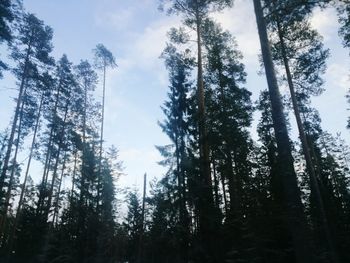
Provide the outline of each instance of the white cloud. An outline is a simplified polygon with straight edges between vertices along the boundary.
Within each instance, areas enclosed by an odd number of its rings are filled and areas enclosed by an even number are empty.
[[[340,87],[343,91],[347,91],[350,87],[350,78],[349,69],[345,66],[341,64],[334,63],[330,65],[329,65],[326,73],[326,77],[329,82],[331,86]]]
[[[311,26],[317,30],[325,39],[325,41],[327,41],[331,40],[331,36],[334,35],[334,32],[337,31],[337,27],[338,27],[336,11],[333,9],[329,8],[324,10],[318,9],[316,9],[313,14],[310,23],[311,21]]]
[[[260,48],[259,40],[256,25],[254,14],[254,10],[251,1],[241,0],[236,0],[233,8],[224,11],[224,12],[217,13],[212,17],[221,24],[223,28],[230,31],[237,41],[239,50],[243,53],[244,57],[243,62],[246,64],[251,64],[255,65],[258,60],[257,54],[258,55]]]
[[[144,173],[148,173],[148,181],[155,177],[159,178],[166,172],[165,168],[158,165],[157,162],[162,160],[160,153],[155,148],[151,149],[131,148],[121,148],[119,152],[120,159],[122,160],[125,168],[124,172],[127,174],[119,179],[122,185],[129,185],[127,186],[135,185],[140,186],[143,182],[143,177]]]

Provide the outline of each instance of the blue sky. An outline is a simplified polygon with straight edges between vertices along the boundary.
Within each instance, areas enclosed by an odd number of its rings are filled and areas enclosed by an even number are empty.
[[[180,23],[180,19],[174,16],[170,17],[158,11],[158,0],[83,0],[79,1],[65,0],[24,0],[24,5],[27,10],[34,13],[48,25],[54,29],[54,55],[57,59],[65,53],[72,62],[77,63],[82,59],[92,59],[92,50],[97,43],[103,43],[115,56],[119,67],[107,73],[105,136],[107,146],[113,144],[120,150],[120,158],[124,163],[126,175],[121,178],[120,185],[142,184],[144,171],[148,173],[149,177],[160,176],[166,171],[156,163],[162,159],[153,145],[168,145],[169,141],[156,123],[163,118],[160,106],[166,97],[168,83],[167,73],[159,56],[165,46],[167,30]],[[348,114],[345,94],[350,85],[349,78],[350,66],[349,51],[342,48],[337,32],[338,26],[335,11],[330,9],[325,11],[316,10],[311,23],[324,37],[324,43],[331,51],[332,56],[329,60],[324,94],[314,100],[314,106],[320,111],[324,129],[333,133],[340,132],[349,143],[349,132],[345,128]],[[220,14],[215,14],[214,18],[218,21],[236,37],[239,48],[243,53],[248,76],[246,86],[253,94],[253,99],[257,98],[260,90],[266,88],[266,78],[257,74],[260,69],[258,61],[259,45],[253,8],[250,0],[236,0],[233,8]],[[0,130],[4,129],[9,124],[14,104],[11,98],[15,95],[13,78],[7,77],[0,81],[0,89],[2,96],[0,107]],[[100,85],[96,92],[98,100],[102,90]],[[291,119],[294,123],[293,115]]]

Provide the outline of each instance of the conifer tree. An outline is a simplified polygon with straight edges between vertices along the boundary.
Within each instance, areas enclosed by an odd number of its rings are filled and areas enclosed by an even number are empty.
[[[259,35],[265,71],[267,79],[272,110],[272,116],[278,152],[278,173],[280,178],[283,194],[283,200],[285,208],[285,214],[283,215],[289,228],[290,233],[292,236],[296,262],[311,262],[313,257],[308,235],[308,228],[300,197],[300,191],[297,184],[297,180],[293,164],[293,160],[291,152],[291,147],[286,124],[281,97],[279,91],[270,48],[270,45],[267,33],[266,24],[260,0],[254,0],[254,6]]]
[[[189,104],[188,98],[191,87],[190,76],[193,65],[193,59],[190,50],[180,51],[172,44],[168,44],[162,55],[165,60],[166,67],[169,71],[169,77],[170,83],[168,95],[169,99],[163,104],[162,109],[167,119],[160,125],[164,132],[168,135],[174,146],[174,152],[168,160],[175,165],[170,165],[168,173],[172,173],[176,179],[177,183],[176,195],[178,199],[179,227],[183,236],[181,244],[180,256],[184,262],[188,262],[189,230],[189,222],[187,205],[188,157],[187,150],[188,146]],[[165,158],[168,155],[166,147],[157,147]]]
[[[277,64],[284,67],[285,74],[290,92],[293,109],[296,120],[308,174],[310,179],[311,193],[318,210],[322,221],[322,226],[328,249],[333,262],[338,261],[333,242],[321,192],[313,159],[310,141],[308,142],[307,135],[301,115],[302,110],[301,105],[306,104],[311,95],[319,95],[322,91],[322,86],[323,81],[321,75],[325,70],[325,61],[328,55],[328,50],[324,49],[321,38],[316,31],[311,29],[308,20],[307,12],[305,15],[304,5],[299,8],[295,7],[293,11],[295,15],[283,11],[277,12],[270,9],[269,26],[271,32],[277,31],[276,35],[272,33],[270,37],[273,47],[273,57]],[[266,2],[276,9],[278,9],[279,4],[274,1]]]
[[[42,67],[44,68],[53,64],[53,59],[49,56],[52,49],[51,41],[52,37],[52,29],[46,25],[32,14],[26,13],[28,14],[24,14],[23,21],[17,27],[18,35],[14,41],[15,45],[12,46],[12,51],[11,55],[12,59],[18,62],[18,66],[14,69],[14,73],[18,80],[19,84],[19,90],[9,138],[7,142],[7,146],[0,177],[0,192],[4,191],[5,182],[9,168],[9,163],[14,142],[16,142],[15,152],[12,164],[16,164],[16,158],[19,145],[19,141],[23,132],[28,125],[21,126],[26,121],[24,108],[30,98],[29,94],[35,85],[33,85],[39,78],[39,68]],[[2,207],[2,216],[4,220],[2,220],[0,232],[2,234],[8,208],[12,189],[14,172],[15,167],[12,165],[12,171],[7,183],[7,188],[5,202]],[[17,138],[15,141],[15,135],[17,131]]]
[[[102,104],[102,111],[101,124],[100,145],[100,160],[102,160],[103,135],[104,127],[104,119],[105,103],[105,99],[106,77],[106,72],[107,68],[113,68],[117,66],[115,59],[112,53],[102,44],[98,44],[94,50],[95,56],[95,65],[98,69],[103,70],[103,83]]]
[[[200,230],[199,232],[202,245],[206,246],[203,250],[203,258],[200,260],[205,260],[209,262],[218,262],[220,259],[215,247],[216,245],[212,237],[215,236],[215,230],[219,225],[219,219],[214,204],[212,189],[209,147],[207,129],[207,120],[205,102],[205,91],[203,75],[202,32],[202,26],[205,19],[212,11],[220,10],[232,5],[232,0],[221,0],[203,1],[199,0],[169,1],[165,0],[160,2],[171,4],[167,12],[171,13],[180,14],[184,20],[184,24],[194,29],[196,33],[197,51],[197,94],[198,120],[199,142],[200,168],[200,190],[198,193],[200,194],[198,206],[199,214]]]
[[[19,18],[18,14],[17,14],[21,9],[21,1],[17,0],[5,0],[0,3],[0,43],[1,45],[4,41],[5,42],[10,45],[13,38],[13,26],[12,26]],[[4,77],[3,76],[2,71],[8,69],[8,65],[3,61],[0,58],[0,78]]]

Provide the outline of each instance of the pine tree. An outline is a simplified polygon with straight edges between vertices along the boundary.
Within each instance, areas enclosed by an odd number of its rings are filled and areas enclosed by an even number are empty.
[[[18,20],[18,16],[17,12],[22,9],[21,8],[21,1],[17,0],[16,1],[10,0],[5,0],[0,3],[0,43],[1,45],[4,41],[8,44],[10,44],[13,39],[13,30],[12,25]],[[0,59],[0,78],[4,77],[3,76],[2,71],[8,69],[8,65],[5,62]]]
[[[100,145],[100,160],[102,160],[103,135],[104,127],[104,119],[105,103],[105,99],[106,77],[106,71],[108,67],[113,68],[117,66],[115,59],[112,53],[102,44],[98,44],[94,50],[95,56],[95,65],[98,69],[103,70],[103,80],[102,111],[101,124]]]
[[[250,99],[251,93],[241,85],[244,84],[246,75],[243,64],[240,61],[242,57],[232,36],[227,31],[223,31],[221,27],[208,19],[204,22],[203,37],[203,43],[207,54],[205,72],[208,93],[207,100],[207,111],[209,127],[209,137],[212,154],[212,162],[216,163],[213,167],[216,171],[216,176],[220,175],[224,187],[228,186],[228,201],[229,205],[226,209],[224,234],[224,238],[227,239],[223,246],[227,246],[226,251],[240,250],[247,221],[244,217],[245,211],[245,199],[251,173],[249,156],[252,146],[250,137],[247,128],[250,126],[252,118],[252,107]]]
[[[185,0],[183,1],[162,1],[163,3],[170,2],[170,7],[167,12],[179,14],[184,18],[184,23],[195,30],[196,34],[197,50],[197,94],[198,98],[197,102],[198,112],[199,149],[200,161],[200,185],[198,209],[199,210],[200,234],[201,244],[205,246],[202,253],[203,258],[200,260],[205,260],[209,262],[216,262],[220,261],[220,256],[217,250],[216,243],[213,238],[220,223],[214,204],[212,189],[209,147],[207,129],[207,120],[205,102],[205,97],[203,73],[202,35],[202,25],[206,17],[214,10],[221,10],[233,4],[231,0],[224,0],[202,1],[197,0],[189,1]]]
[[[338,262],[337,255],[332,239],[330,231],[330,226],[327,217],[314,163],[310,143],[308,140],[301,114],[303,109],[301,105],[306,105],[311,95],[319,95],[322,91],[322,86],[323,81],[321,75],[325,70],[325,61],[328,56],[329,51],[323,48],[322,39],[315,30],[312,30],[309,24],[307,14],[303,14],[304,10],[302,5],[300,8],[294,8],[295,15],[294,16],[286,12],[277,12],[271,11],[269,25],[271,32],[278,32],[270,37],[273,47],[273,57],[277,64],[284,67],[285,74],[290,92],[293,109],[296,120],[308,174],[310,179],[311,193],[314,203],[319,211],[324,237],[333,262]],[[278,3],[271,1],[272,8],[278,9]],[[288,19],[285,19],[287,15]]]
[[[19,82],[19,91],[10,134],[7,145],[7,149],[4,158],[3,165],[0,177],[0,192],[4,191],[5,182],[9,168],[9,163],[13,146],[16,145],[12,165],[12,171],[8,179],[5,202],[2,206],[2,219],[0,233],[2,234],[4,230],[6,217],[14,179],[16,158],[18,153],[19,141],[26,133],[26,127],[31,127],[32,123],[29,118],[29,123],[26,123],[28,119],[28,114],[26,117],[26,110],[29,110],[25,106],[33,103],[31,93],[35,84],[38,80],[40,74],[39,67],[46,68],[53,64],[53,59],[49,56],[52,49],[51,43],[52,35],[52,29],[46,25],[32,14],[24,14],[23,21],[17,28],[18,35],[14,41],[11,56],[13,60],[18,61],[18,65],[13,71]],[[15,141],[15,135],[17,131],[17,138]],[[31,120],[35,119],[31,115]],[[30,109],[31,113],[34,110]]]
[[[254,0],[254,6],[260,41],[265,71],[269,89],[269,93],[272,109],[272,116],[278,152],[278,171],[283,191],[283,196],[285,207],[285,214],[283,215],[289,227],[290,234],[292,235],[296,262],[312,262],[312,256],[311,247],[308,238],[308,228],[300,197],[300,191],[297,184],[297,180],[294,168],[290,142],[287,129],[285,117],[283,111],[283,107],[277,83],[277,81],[271,54],[270,46],[266,28],[266,24],[260,0]]]

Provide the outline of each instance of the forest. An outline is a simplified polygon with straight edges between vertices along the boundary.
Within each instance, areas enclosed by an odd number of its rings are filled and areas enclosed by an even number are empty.
[[[11,121],[5,130],[0,131],[0,262],[5,263],[223,263],[350,263],[350,146],[340,134],[332,134],[323,127],[319,113],[311,101],[325,91],[324,76],[331,53],[320,33],[312,27],[310,21],[315,9],[336,9],[339,33],[343,46],[350,53],[350,1],[343,0],[245,0],[252,2],[254,9],[249,19],[256,21],[259,43],[261,72],[268,83],[256,102],[252,98],[252,92],[245,87],[247,76],[242,54],[234,36],[212,17],[213,13],[236,7],[233,0],[158,0],[159,10],[163,15],[180,17],[182,26],[168,28],[166,48],[158,51],[168,73],[167,100],[158,102],[164,115],[157,125],[172,143],[156,147],[163,159],[158,163],[168,171],[162,177],[147,181],[146,173],[142,179],[143,189],[122,187],[117,183],[124,169],[118,153],[118,146],[108,146],[104,139],[106,86],[106,79],[111,69],[118,69],[118,58],[103,44],[98,44],[92,49],[93,61],[83,59],[76,65],[65,54],[58,58],[53,57],[53,29],[33,13],[27,12],[23,0],[0,0],[0,82],[10,75],[15,81],[16,98],[1,97],[1,101],[11,101],[13,107]],[[258,139],[253,138],[251,128],[255,120],[258,124],[255,131]],[[350,119],[339,125],[350,127]],[[350,88],[346,98],[350,104]],[[96,88],[101,93],[101,97],[96,96]]]

